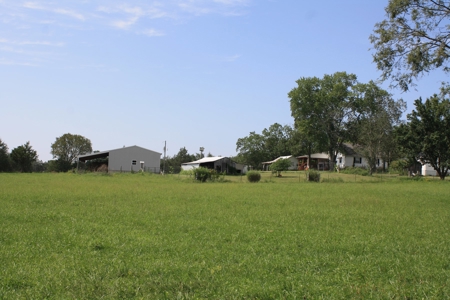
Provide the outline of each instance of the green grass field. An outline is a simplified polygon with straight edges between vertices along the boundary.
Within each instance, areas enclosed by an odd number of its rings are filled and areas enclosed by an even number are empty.
[[[324,183],[307,183],[302,176],[295,172],[284,174],[283,178],[270,178],[270,174],[264,174],[262,183],[250,184],[238,177],[226,178],[227,182],[197,184],[187,177],[140,174],[99,175],[95,174],[0,174],[0,299],[450,299],[450,182],[434,180],[416,182],[392,177],[356,177],[352,175],[330,174],[337,177]]]

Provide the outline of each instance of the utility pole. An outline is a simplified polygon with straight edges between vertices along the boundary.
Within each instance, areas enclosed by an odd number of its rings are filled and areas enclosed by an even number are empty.
[[[199,158],[203,158],[203,155],[204,147],[200,147],[201,157]]]

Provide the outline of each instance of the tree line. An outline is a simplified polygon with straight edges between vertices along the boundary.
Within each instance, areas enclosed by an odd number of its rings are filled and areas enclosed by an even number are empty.
[[[205,156],[201,153],[189,154],[187,149],[185,147],[181,147],[177,154],[173,155],[172,157],[168,156],[162,158],[160,162],[160,170],[167,174],[177,174],[181,172],[181,164],[198,160]],[[209,152],[205,157],[210,157],[215,156]]]
[[[376,158],[381,156],[384,161],[391,161],[396,155],[392,152],[394,140],[394,127],[400,123],[400,118],[406,106],[402,99],[395,101],[390,94],[372,82],[365,84],[357,81],[356,75],[339,72],[331,75],[326,75],[322,78],[312,77],[303,77],[296,81],[297,86],[289,92],[291,114],[294,120],[293,126],[282,126],[277,123],[264,130],[261,135],[251,131],[249,136],[238,139],[236,144],[238,156],[256,168],[260,167],[262,162],[272,160],[277,157],[288,155],[310,155],[317,152],[327,152],[330,158],[331,169],[333,168],[338,152],[343,152],[345,142],[358,145],[359,150],[368,160],[372,172],[376,167]]]
[[[450,85],[444,82],[440,92],[431,96],[424,101],[420,98],[414,101],[415,108],[407,117],[407,122],[401,121],[401,115],[406,109],[406,104],[402,99],[394,100],[391,94],[380,88],[376,82],[358,83],[356,75],[342,72],[332,74],[326,74],[322,78],[312,77],[302,77],[296,81],[297,85],[288,94],[294,126],[289,129],[289,137],[297,144],[288,150],[285,145],[289,145],[288,141],[282,141],[282,150],[270,144],[268,135],[250,132],[249,136],[237,139],[236,148],[239,158],[255,167],[260,167],[263,161],[289,154],[310,154],[314,152],[327,152],[330,158],[330,164],[335,165],[337,153],[343,150],[343,146],[346,141],[355,144],[359,153],[366,157],[371,173],[376,167],[375,161],[378,156],[388,163],[395,159],[402,158],[412,163],[431,164],[441,179],[445,179],[450,167]],[[390,80],[392,88],[398,88],[405,92],[415,85],[418,79],[433,70],[440,70],[446,73],[450,72],[448,63],[450,56],[450,32],[447,27],[450,16],[450,1],[418,0],[390,0],[386,8],[386,19],[376,24],[373,34],[369,37],[375,51],[372,58],[377,67],[382,73],[380,81]]]
[[[408,123],[401,120],[402,113],[406,110],[406,104],[402,99],[394,100],[391,94],[379,87],[375,82],[359,83],[355,75],[341,72],[322,77],[303,77],[296,81],[297,86],[289,92],[291,114],[294,120],[294,126],[274,124],[260,134],[251,131],[247,137],[239,138],[236,143],[237,160],[248,164],[256,168],[261,168],[261,163],[272,160],[280,156],[293,155],[310,155],[317,152],[328,152],[332,171],[338,153],[345,151],[344,142],[353,144],[357,152],[367,159],[370,174],[376,170],[378,157],[389,165],[393,160],[403,159],[413,165],[417,160],[423,164],[430,164],[443,180],[447,174],[450,166],[450,102],[444,89],[423,102],[421,98],[415,101],[415,109],[407,117]]]
[[[76,160],[78,156],[92,152],[92,144],[90,140],[80,135],[67,133],[57,138],[53,144],[51,144],[51,153],[54,159],[47,162],[45,162],[38,160],[38,154],[32,147],[29,141],[24,144],[13,149],[9,153],[9,149],[6,143],[0,139],[0,172],[42,172],[46,171],[51,172],[65,172],[75,167],[76,167]]]
[[[51,150],[50,152],[53,156],[53,160],[45,162],[38,160],[38,155],[29,142],[15,148],[10,153],[7,144],[0,139],[0,172],[66,172],[77,167],[77,156],[93,152],[92,144],[89,139],[80,135],[67,133],[56,138],[55,142],[51,144]],[[160,160],[160,169],[167,173],[179,173],[181,170],[181,164],[187,162],[195,161],[203,157],[203,153],[189,154],[187,148],[183,147],[173,157],[168,156]],[[107,159],[99,159],[90,163],[95,167],[101,164],[107,164]],[[210,152],[205,156],[210,157],[213,156]]]

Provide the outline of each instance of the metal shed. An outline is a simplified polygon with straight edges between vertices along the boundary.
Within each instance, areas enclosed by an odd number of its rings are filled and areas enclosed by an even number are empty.
[[[111,150],[98,152],[79,156],[78,157],[78,162],[85,162],[96,159],[103,158],[108,158],[108,170],[114,172],[121,172],[119,171],[128,172],[137,171],[141,170],[149,172],[158,173],[160,172],[160,159],[161,153],[140,147],[135,145]]]
[[[182,164],[181,166],[182,170],[191,170],[195,168],[202,167],[208,168],[209,169],[213,169],[219,172],[228,172],[230,166],[231,167],[236,168],[236,163],[229,158],[227,157],[206,157],[199,160]]]

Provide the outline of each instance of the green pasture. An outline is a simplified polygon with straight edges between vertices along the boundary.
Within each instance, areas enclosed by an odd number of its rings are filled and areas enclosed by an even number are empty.
[[[239,177],[225,177],[224,182],[198,183],[186,176],[166,176],[143,174],[0,174],[0,299],[446,299],[450,298],[450,182],[437,180],[412,181],[393,176],[373,177],[331,173],[328,181],[321,183],[307,183],[301,173],[293,172],[276,179],[265,172],[260,183],[249,183]]]

